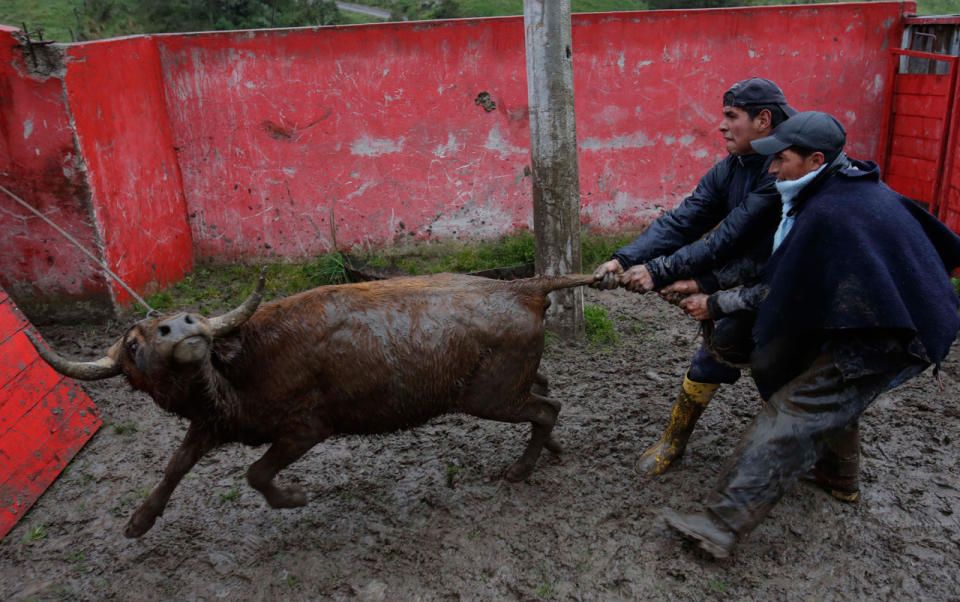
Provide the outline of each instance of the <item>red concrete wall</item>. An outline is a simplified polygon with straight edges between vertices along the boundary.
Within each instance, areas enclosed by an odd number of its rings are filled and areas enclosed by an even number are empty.
[[[338,242],[378,245],[407,237],[494,236],[530,224],[532,191],[524,174],[530,160],[522,24],[516,19],[490,19],[422,24],[394,24],[337,28],[196,35],[159,38],[175,143],[178,147],[198,258],[222,260],[253,260],[267,256],[304,257],[330,248],[330,214],[335,216]],[[489,113],[473,102],[481,91],[492,93],[497,109]]]
[[[158,37],[174,139],[178,148],[197,255],[203,259],[253,261],[274,255],[300,258],[330,248],[329,214],[335,215],[339,244],[381,244],[392,240],[491,237],[532,224],[522,18],[492,19]],[[584,221],[603,230],[633,227],[681,201],[704,172],[725,153],[716,129],[722,92],[735,81],[755,74],[778,80],[797,109],[824,109],[837,115],[849,127],[851,155],[871,158],[877,153],[887,63],[886,49],[899,43],[901,4],[893,3],[854,4],[574,15],[573,22],[574,68]],[[489,113],[473,101],[481,91],[489,93],[497,108]]]
[[[70,116],[64,103],[62,70],[46,73],[32,73],[11,34],[12,28],[0,27],[0,184],[29,203],[75,237],[86,247],[97,253],[99,242],[91,220],[90,193],[83,171],[83,161],[74,142]],[[0,283],[25,304],[38,309],[47,306],[60,306],[65,300],[81,298],[102,309],[109,307],[109,293],[96,267],[50,227],[4,194],[0,194]]]
[[[66,56],[68,67],[64,81],[67,99],[80,149],[86,164],[87,181],[94,201],[95,222],[103,244],[104,257],[109,268],[135,290],[143,294],[149,294],[180,278],[192,269],[192,245],[177,157],[172,144],[156,47],[149,36],[70,46]],[[129,295],[114,280],[109,280],[114,294],[120,304],[130,303]]]
[[[84,392],[73,381],[54,372],[39,356],[23,332],[28,324],[6,293],[0,287],[0,540],[12,528],[101,425],[96,408]]]
[[[91,245],[100,237],[107,262],[143,292],[176,278],[191,265],[191,250],[201,260],[238,261],[307,257],[331,248],[330,217],[334,217],[339,245],[382,245],[399,241],[491,237],[532,226],[528,117],[521,17],[138,37],[65,46],[65,72],[36,82],[12,61],[0,65],[11,96],[2,95],[6,161],[23,163],[29,191],[52,211],[64,212]],[[887,75],[887,49],[899,45],[903,13],[912,3],[870,3],[574,15],[573,44],[583,221],[601,230],[633,229],[680,201],[724,151],[717,129],[722,92],[734,81],[757,74],[779,81],[794,107],[832,111],[848,126],[852,156],[875,158]],[[58,239],[52,246],[72,260],[52,260],[59,271],[27,261],[51,244],[39,225],[0,213],[0,219],[24,233],[0,255],[2,282],[15,288],[36,280],[76,295],[96,284],[95,273]],[[32,147],[21,140],[28,117],[33,124]],[[482,91],[490,94],[492,111],[474,102]],[[80,151],[83,164],[63,166]],[[74,278],[79,285],[64,290],[63,278]],[[42,91],[40,108],[30,103]]]

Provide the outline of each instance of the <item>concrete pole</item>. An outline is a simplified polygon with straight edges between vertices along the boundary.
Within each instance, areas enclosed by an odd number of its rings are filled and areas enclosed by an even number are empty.
[[[524,21],[533,182],[535,249],[535,265],[538,274],[580,273],[582,269],[580,231],[580,200],[574,108],[570,0],[524,0]],[[557,291],[551,294],[551,306],[547,314],[547,328],[567,338],[582,338],[584,331],[582,288]]]

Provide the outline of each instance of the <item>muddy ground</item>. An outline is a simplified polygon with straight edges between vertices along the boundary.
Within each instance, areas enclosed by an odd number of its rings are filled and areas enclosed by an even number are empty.
[[[716,562],[667,530],[660,516],[660,508],[696,509],[759,405],[749,378],[722,390],[702,418],[683,462],[661,478],[639,478],[632,469],[636,456],[659,437],[681,378],[697,345],[695,324],[654,296],[586,290],[587,302],[607,308],[623,341],[614,348],[550,343],[543,363],[554,394],[564,405],[555,434],[567,449],[561,456],[545,452],[528,483],[511,484],[500,473],[520,454],[528,428],[451,415],[411,431],[381,436],[338,438],[322,444],[279,476],[281,481],[298,483],[309,492],[308,507],[274,511],[244,482],[244,469],[265,450],[227,446],[205,457],[175,491],[164,516],[141,540],[124,539],[123,524],[156,482],[186,427],[117,379],[85,385],[105,424],[0,545],[0,599],[162,600],[374,600],[855,599],[960,600],[960,350],[955,350],[944,367],[942,393],[929,372],[877,400],[862,420],[862,501],[844,505],[809,484],[799,483],[729,561]],[[89,358],[107,349],[119,326],[49,327],[42,331],[64,355]],[[42,526],[45,537],[29,539]]]

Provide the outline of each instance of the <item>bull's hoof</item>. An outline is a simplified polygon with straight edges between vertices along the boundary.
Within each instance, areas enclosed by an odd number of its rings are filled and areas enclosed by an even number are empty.
[[[156,515],[152,514],[144,513],[138,510],[131,518],[126,525],[124,532],[124,536],[128,538],[138,538],[151,529],[155,523]]]
[[[526,480],[532,474],[534,467],[532,463],[528,464],[526,463],[518,462],[512,466],[506,471],[505,476],[506,480],[513,482],[520,482]]]
[[[564,450],[562,445],[551,435],[545,444],[546,449],[553,453],[557,454],[561,454]]]
[[[269,505],[274,508],[292,508],[305,506],[307,503],[307,496],[305,492],[298,488],[293,487],[284,489],[278,488],[269,495],[265,496]]]

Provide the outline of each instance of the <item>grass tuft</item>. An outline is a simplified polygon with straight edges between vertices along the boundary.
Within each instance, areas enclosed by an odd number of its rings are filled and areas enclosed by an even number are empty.
[[[609,318],[605,309],[599,306],[591,305],[585,305],[584,309],[585,329],[587,340],[591,345],[604,346],[611,346],[619,343],[620,338],[614,329],[612,320]]]

